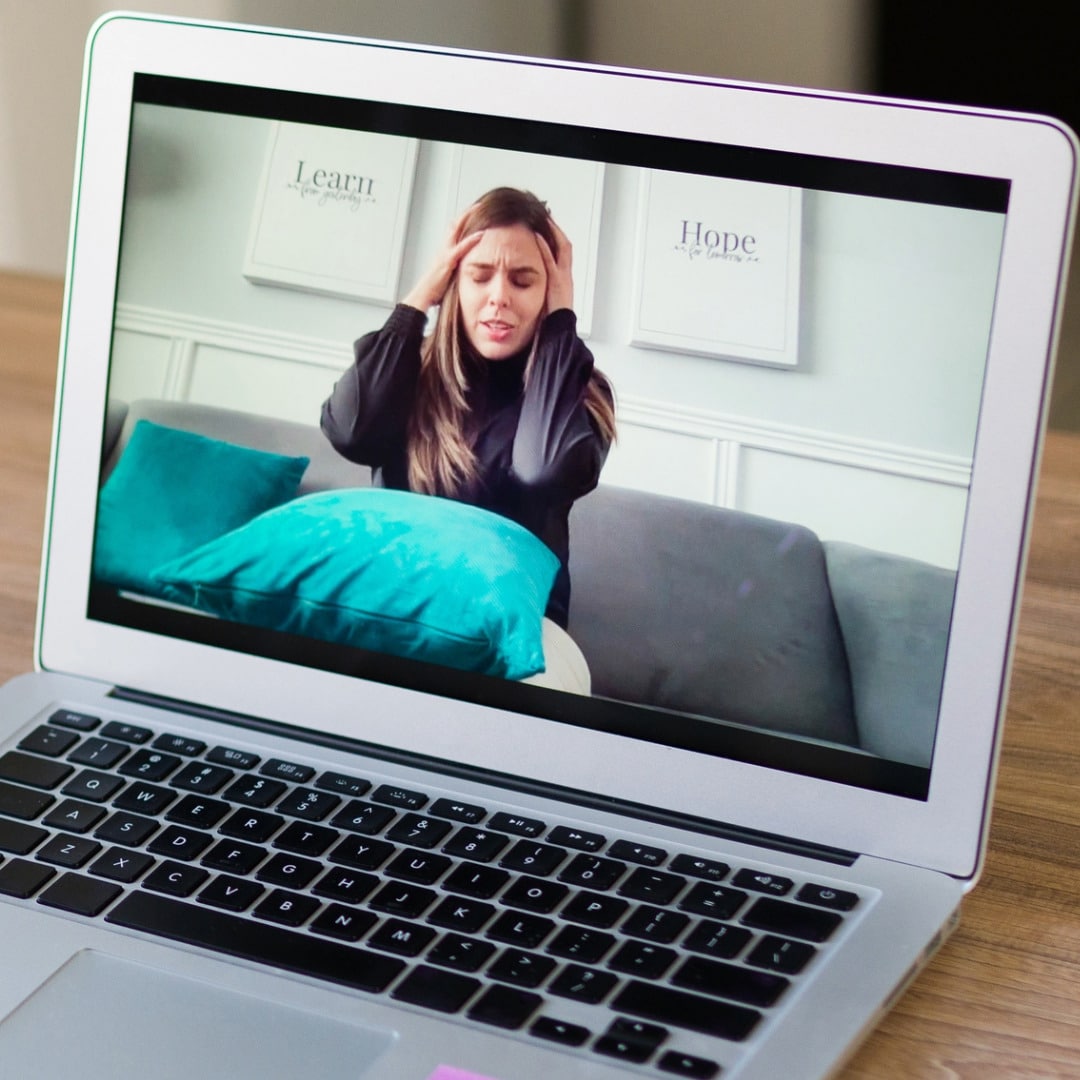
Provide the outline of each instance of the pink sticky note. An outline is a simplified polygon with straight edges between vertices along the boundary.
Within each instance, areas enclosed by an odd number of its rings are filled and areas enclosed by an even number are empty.
[[[494,1078],[482,1075],[469,1071],[446,1065],[440,1065],[431,1076],[427,1080],[494,1080]]]

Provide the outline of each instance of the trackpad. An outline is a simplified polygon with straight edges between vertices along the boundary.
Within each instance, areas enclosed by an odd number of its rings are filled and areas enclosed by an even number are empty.
[[[396,1038],[384,1030],[368,1029],[89,950],[76,954],[0,1024],[0,1057],[5,1075],[56,1080],[77,1077],[81,1080],[114,1080],[118,1077],[153,1077],[157,1080],[191,1080],[192,1076],[226,1080],[248,1077],[317,1077],[321,1080],[357,1080]]]

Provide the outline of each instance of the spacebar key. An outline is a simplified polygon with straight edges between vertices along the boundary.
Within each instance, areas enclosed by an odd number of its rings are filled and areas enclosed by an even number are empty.
[[[611,1000],[610,1007],[617,1011],[714,1036],[735,1041],[745,1040],[761,1018],[761,1013],[755,1010],[664,987],[632,980]]]
[[[260,924],[210,909],[197,907],[155,893],[130,893],[105,916],[107,922],[223,953],[371,992],[383,991],[406,966],[402,960],[327,941],[311,936]]]

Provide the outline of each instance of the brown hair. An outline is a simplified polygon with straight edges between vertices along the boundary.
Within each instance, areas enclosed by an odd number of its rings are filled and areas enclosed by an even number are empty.
[[[408,476],[411,490],[453,497],[478,474],[469,426],[467,354],[463,345],[456,271],[440,304],[434,331],[426,338],[422,350],[416,404],[410,420],[408,436]],[[547,206],[532,193],[505,186],[489,191],[473,204],[461,221],[460,238],[481,230],[523,224],[544,239],[557,257],[558,247]],[[600,372],[594,369],[585,390],[584,405],[597,428],[608,441],[615,439],[615,420],[610,383]],[[526,384],[531,375],[536,339],[525,370]]]

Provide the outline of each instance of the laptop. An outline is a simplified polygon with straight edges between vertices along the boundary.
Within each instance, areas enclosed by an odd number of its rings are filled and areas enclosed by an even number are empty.
[[[90,33],[79,139],[35,670],[0,692],[0,1059],[14,1076],[312,1076],[372,1080],[825,1076],[843,1060],[945,939],[981,869],[1074,202],[1076,140],[1048,118],[135,15],[105,16]],[[464,411],[427,446],[437,461],[455,437],[488,472],[454,493],[422,486],[422,382],[453,349],[432,339],[453,286]],[[545,208],[538,223],[475,216],[498,193]]]

